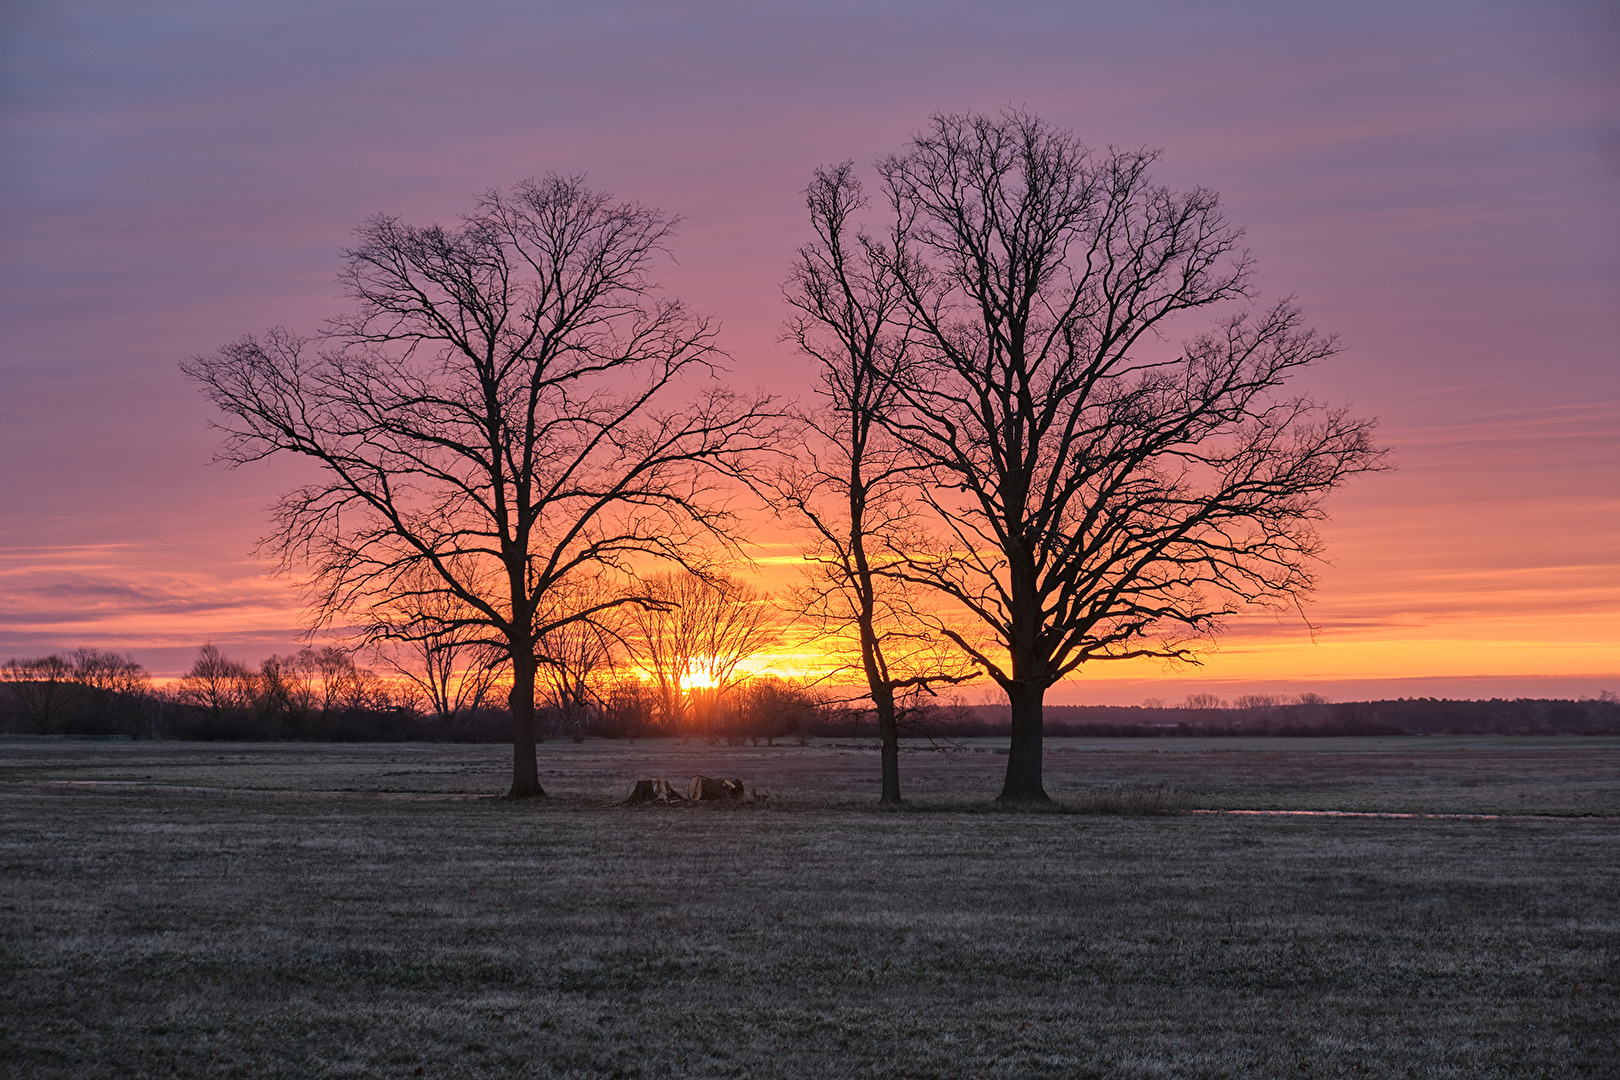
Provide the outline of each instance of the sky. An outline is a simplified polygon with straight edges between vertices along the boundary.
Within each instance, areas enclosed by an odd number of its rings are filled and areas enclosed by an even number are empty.
[[[1320,692],[1336,700],[1408,696],[1589,696],[1620,683],[1620,7],[1601,2],[898,3],[719,3],[32,2],[0,4],[0,660],[87,645],[129,652],[160,676],[182,672],[204,640],[250,662],[297,646],[303,619],[297,585],[254,554],[272,497],[301,474],[279,463],[231,472],[209,462],[219,443],[207,402],[179,374],[179,361],[276,325],[309,332],[345,308],[335,276],[353,226],[382,210],[416,223],[450,222],[483,191],[554,170],[683,217],[660,281],[720,325],[735,385],[804,396],[813,373],[778,337],[787,313],[779,287],[808,228],[801,193],[815,166],[852,159],[865,175],[935,112],[1025,107],[1096,146],[1161,147],[1160,181],[1219,190],[1230,219],[1245,226],[1264,296],[1294,295],[1314,326],[1341,336],[1342,353],[1300,379],[1300,388],[1378,419],[1395,470],[1357,479],[1330,500],[1326,559],[1305,613],[1236,619],[1201,665],[1107,664],[1053,691],[1049,701],[1127,703],[1192,693]],[[763,583],[780,587],[794,541],[760,525]]]

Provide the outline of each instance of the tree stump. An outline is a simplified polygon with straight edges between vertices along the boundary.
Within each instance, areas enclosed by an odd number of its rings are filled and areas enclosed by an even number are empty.
[[[636,781],[635,785],[624,805],[635,805],[647,803],[658,803],[665,804],[686,801],[686,798],[665,779],[641,779]]]
[[[719,780],[701,775],[693,777],[688,786],[687,798],[693,801],[738,801],[742,799],[745,789],[742,780]]]

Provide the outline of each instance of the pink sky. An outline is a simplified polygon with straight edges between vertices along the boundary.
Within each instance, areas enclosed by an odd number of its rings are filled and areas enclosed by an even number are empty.
[[[1323,689],[1331,696],[1590,694],[1620,685],[1620,10],[1605,3],[1123,4],[621,4],[152,4],[11,5],[0,38],[0,659],[87,644],[129,651],[160,674],[181,670],[204,639],[249,660],[294,646],[300,619],[297,592],[250,555],[268,501],[295,473],[276,465],[232,474],[208,464],[216,443],[206,402],[179,376],[177,361],[276,324],[308,330],[341,308],[334,276],[350,228],[379,209],[419,222],[453,219],[479,191],[549,171],[586,172],[595,185],[685,216],[665,285],[722,321],[736,383],[802,395],[810,372],[775,338],[785,314],[778,285],[807,230],[800,193],[813,166],[850,158],[867,168],[935,111],[1024,106],[1098,144],[1164,147],[1161,180],[1217,188],[1259,258],[1262,289],[1296,294],[1314,325],[1341,334],[1345,352],[1308,378],[1308,389],[1379,418],[1399,471],[1360,480],[1335,499],[1311,636],[1297,618],[1239,623],[1202,670],[1123,669],[1087,674],[1051,700],[1127,702],[1197,690]],[[785,555],[784,539],[761,532],[762,556]]]

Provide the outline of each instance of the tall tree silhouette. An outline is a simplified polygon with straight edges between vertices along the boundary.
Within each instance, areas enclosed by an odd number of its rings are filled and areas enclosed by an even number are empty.
[[[806,442],[770,479],[775,503],[814,538],[806,554],[808,577],[799,606],[828,640],[853,639],[853,666],[860,668],[877,718],[881,758],[881,802],[900,803],[898,738],[904,701],[941,684],[965,681],[973,671],[940,647],[944,642],[913,609],[914,596],[902,570],[918,526],[907,488],[919,470],[914,457],[888,427],[901,404],[894,376],[907,364],[908,345],[901,280],[892,270],[893,254],[853,224],[867,201],[849,163],[816,170],[805,196],[816,239],[800,249],[784,292],[797,313],[788,325],[788,337],[817,364],[819,406],[801,416]]]
[[[890,269],[901,290],[912,346],[890,425],[927,472],[915,495],[930,507],[945,536],[932,557],[913,559],[910,576],[953,598],[989,634],[993,646],[944,622],[940,627],[1009,695],[1012,741],[1001,800],[1043,801],[1041,709],[1047,688],[1090,661],[1191,656],[1189,641],[1245,607],[1286,601],[1310,588],[1323,497],[1348,477],[1377,465],[1368,422],[1283,392],[1288,377],[1335,352],[1335,341],[1309,330],[1292,301],[1256,305],[1250,258],[1211,191],[1174,192],[1151,181],[1152,152],[1090,151],[1075,136],[1025,112],[935,116],[905,151],[879,163],[894,221]],[[1169,336],[1186,332],[1184,316],[1203,310],[1209,315],[1177,348]]]
[[[534,723],[535,682],[547,633],[638,599],[634,585],[563,610],[547,599],[579,578],[610,572],[624,579],[649,560],[681,562],[695,543],[728,539],[732,523],[715,486],[769,427],[763,403],[717,389],[677,403],[682,384],[707,377],[717,358],[712,325],[673,300],[660,298],[648,272],[671,235],[674,221],[655,210],[589,190],[579,178],[550,176],[486,194],[454,227],[406,225],[394,216],[376,215],[359,228],[340,275],[354,306],[314,342],[281,330],[242,339],[182,365],[226,415],[224,461],[239,465],[275,455],[301,456],[319,465],[319,479],[285,494],[275,506],[271,543],[288,569],[308,570],[316,624],[349,618],[379,635],[394,633],[398,619],[370,617],[416,595],[442,594],[459,602],[442,618],[416,621],[416,634],[475,627],[476,641],[506,654],[515,735],[512,797],[539,796]]]

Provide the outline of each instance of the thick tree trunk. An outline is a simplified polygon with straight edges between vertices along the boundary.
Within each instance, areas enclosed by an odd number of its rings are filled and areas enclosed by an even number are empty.
[[[532,659],[525,661],[514,658],[513,669],[513,684],[508,698],[513,720],[514,738],[513,779],[508,798],[517,799],[545,796],[538,779],[536,748],[535,709],[535,687],[536,667]]]
[[[892,695],[874,694],[880,739],[882,788],[881,803],[887,805],[899,805],[901,801],[898,760],[898,727],[894,701]]]
[[[1011,741],[1004,787],[997,801],[1012,804],[1049,803],[1042,781],[1042,755],[1044,686],[1023,683],[1008,692],[1011,709]]]

